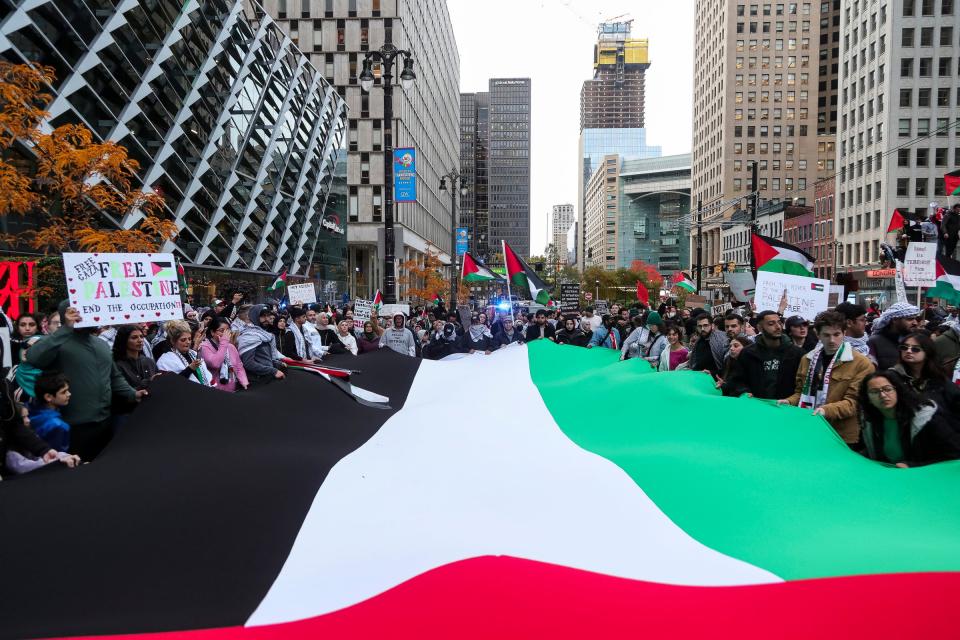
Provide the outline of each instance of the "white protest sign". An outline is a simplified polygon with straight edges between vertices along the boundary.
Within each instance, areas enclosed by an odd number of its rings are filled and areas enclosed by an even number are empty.
[[[175,261],[171,253],[64,253],[63,260],[70,305],[79,311],[82,318],[75,327],[90,327],[183,319],[183,310]]]
[[[903,267],[904,285],[914,287],[934,287],[936,283],[936,265],[937,243],[910,242],[907,247]]]
[[[730,292],[738,302],[749,302],[754,296],[754,292],[756,287],[754,278],[752,272],[733,272],[725,274],[725,280],[730,286]]]
[[[358,298],[353,300],[354,327],[362,330],[363,324],[371,318],[372,301]]]
[[[311,282],[304,284],[292,284],[287,287],[289,302],[290,305],[303,305],[315,303],[317,302],[315,287]]]
[[[831,284],[829,292],[829,304],[831,309],[844,300],[844,285],[835,285]]]
[[[721,315],[733,309],[732,303],[723,303],[723,304],[712,306],[712,315],[715,316]]]
[[[409,317],[410,313],[410,308],[408,304],[383,304],[379,314],[382,317],[391,317],[399,313]]]
[[[783,293],[787,291],[787,306],[783,313],[787,316],[798,315],[808,320],[813,320],[818,313],[827,310],[830,286],[829,280],[803,277],[779,273],[760,271],[757,273],[755,302],[757,311],[770,310],[778,311]]]

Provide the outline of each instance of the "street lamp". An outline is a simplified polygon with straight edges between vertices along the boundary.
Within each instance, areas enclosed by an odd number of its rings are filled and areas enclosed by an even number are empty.
[[[380,62],[383,68],[382,82],[384,94],[384,121],[383,130],[384,152],[384,232],[385,243],[384,260],[384,304],[396,304],[395,242],[394,225],[393,177],[393,67],[397,57],[402,56],[404,60],[400,80],[401,89],[407,90],[411,88],[416,77],[413,68],[413,56],[409,50],[400,50],[390,44],[385,44],[379,50],[366,53],[359,79],[362,90],[369,92],[374,85],[375,79],[372,69],[373,61]]]
[[[462,183],[458,193],[463,196],[467,194],[467,188],[462,182],[462,175],[455,169],[441,177],[439,188],[441,192],[445,192],[449,191],[451,198],[451,302],[452,308],[456,308],[457,302],[457,292],[459,276],[456,265],[458,256],[456,248],[456,236],[457,216],[456,212],[457,192],[457,182]],[[450,180],[450,188],[447,187],[447,180]]]
[[[600,281],[596,279],[595,283],[596,289],[595,302],[600,299],[599,298],[599,287]]]

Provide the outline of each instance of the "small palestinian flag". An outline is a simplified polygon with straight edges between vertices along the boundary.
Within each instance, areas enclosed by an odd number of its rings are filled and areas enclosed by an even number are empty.
[[[276,279],[266,290],[269,291],[276,291],[281,288],[286,287],[287,273],[285,269]]]
[[[816,291],[820,292],[824,291],[824,285],[816,283],[811,283],[810,287],[812,291]]]
[[[173,264],[170,262],[150,262],[152,276],[161,278],[172,277],[174,273]]]
[[[463,261],[461,273],[461,279],[467,282],[484,282],[501,280],[502,278],[493,272],[481,262],[472,257],[470,253],[463,254]]]
[[[949,303],[955,304],[960,303],[960,261],[941,255],[937,256],[936,267],[936,273],[937,277],[934,287],[928,290],[927,295],[928,298],[939,298]]]
[[[178,259],[176,261],[176,268],[178,280],[179,287],[182,292],[186,292],[188,287],[188,283],[185,275],[185,271],[182,265]]]
[[[673,286],[681,289],[690,293],[696,293],[696,285],[689,275],[681,271],[677,271],[673,277]]]
[[[771,238],[756,234],[752,235],[752,247],[754,260],[757,271],[762,271],[806,277],[814,277],[813,269],[815,261],[813,257],[796,246]]]
[[[435,294],[432,301],[434,306],[440,306],[444,304],[443,298],[438,294]]]
[[[891,233],[904,227],[907,222],[906,218],[902,215],[899,209],[895,209],[891,218],[891,220],[888,226],[887,233]]]
[[[960,170],[955,170],[944,175],[945,191],[945,195],[952,196],[960,195]]]
[[[380,290],[378,289],[375,294],[374,298],[372,302],[372,307],[375,312],[379,315],[379,311],[383,304],[383,298]]]
[[[546,285],[536,274],[532,268],[528,265],[503,241],[503,251],[509,280],[512,285],[518,288],[517,295],[525,296],[538,303],[544,305],[551,299],[546,289]]]

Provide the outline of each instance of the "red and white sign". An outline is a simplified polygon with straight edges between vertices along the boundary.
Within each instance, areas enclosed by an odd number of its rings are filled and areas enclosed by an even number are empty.
[[[593,294],[589,292],[585,292],[584,295],[585,300],[589,301],[592,300],[593,296]]]

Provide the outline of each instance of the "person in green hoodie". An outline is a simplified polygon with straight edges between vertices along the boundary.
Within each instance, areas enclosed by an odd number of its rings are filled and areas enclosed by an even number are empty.
[[[59,329],[27,350],[27,363],[45,371],[57,371],[64,374],[71,382],[72,401],[63,410],[63,418],[71,427],[70,453],[77,455],[84,461],[92,461],[112,439],[111,406],[114,396],[131,402],[139,401],[147,394],[146,390],[135,391],[125,380],[113,361],[109,346],[95,335],[95,328],[74,328],[81,319],[80,313],[65,301],[60,304],[62,324]]]

